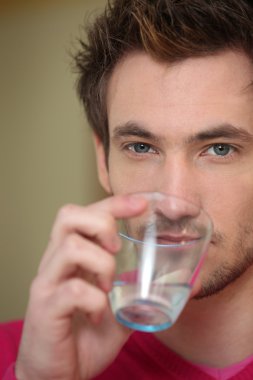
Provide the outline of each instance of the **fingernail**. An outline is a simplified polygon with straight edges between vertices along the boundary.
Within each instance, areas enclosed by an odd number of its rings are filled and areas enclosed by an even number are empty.
[[[106,293],[109,293],[111,291],[112,287],[112,282],[108,280],[104,280],[103,282],[102,280],[100,287],[101,285],[101,289]]]

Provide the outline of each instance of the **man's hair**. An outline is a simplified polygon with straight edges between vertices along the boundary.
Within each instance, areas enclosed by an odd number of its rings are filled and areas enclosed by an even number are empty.
[[[97,17],[94,23],[87,28],[87,36],[85,40],[80,40],[80,48],[75,57],[75,64],[79,74],[78,81],[78,94],[84,106],[88,120],[92,128],[102,141],[107,154],[109,147],[109,137],[106,104],[106,92],[108,80],[116,64],[128,53],[138,50],[143,51],[156,60],[163,62],[175,62],[191,57],[201,57],[214,54],[227,49],[231,49],[244,51],[249,57],[253,59],[253,8],[249,1],[243,0],[113,0],[109,2],[103,14]]]

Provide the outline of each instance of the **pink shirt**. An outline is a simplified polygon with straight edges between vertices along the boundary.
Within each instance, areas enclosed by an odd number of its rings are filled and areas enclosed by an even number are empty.
[[[23,325],[22,321],[13,322],[4,324],[0,324],[0,380],[16,380],[14,368],[14,364],[17,356],[21,335]]]
[[[240,362],[229,367],[222,368],[220,369],[209,367],[202,365],[195,365],[195,366],[214,378],[214,379],[219,380],[226,380],[230,379],[238,373],[240,372],[251,363],[253,363],[253,355],[249,357]]]
[[[93,380],[112,380],[116,379],[125,380],[216,380],[253,380],[253,356],[252,356],[237,364],[233,365],[228,368],[218,369],[210,368],[205,366],[195,365],[185,360],[170,350],[152,335],[153,334],[134,332],[115,360],[107,369]],[[22,329],[22,321],[3,324],[0,324],[0,380],[17,380],[15,376],[15,363],[18,351]]]

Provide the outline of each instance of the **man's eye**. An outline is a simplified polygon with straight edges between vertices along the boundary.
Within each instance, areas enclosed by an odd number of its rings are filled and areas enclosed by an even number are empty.
[[[132,143],[127,146],[127,148],[135,153],[154,153],[155,151],[149,144],[143,143]]]
[[[207,153],[214,156],[221,156],[223,157],[232,154],[235,150],[236,149],[232,146],[228,144],[224,144],[222,143],[220,144],[216,144],[208,148]]]

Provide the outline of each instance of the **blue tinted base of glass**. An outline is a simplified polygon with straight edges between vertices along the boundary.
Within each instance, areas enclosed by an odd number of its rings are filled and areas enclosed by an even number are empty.
[[[116,318],[118,322],[129,328],[140,331],[145,332],[150,332],[150,333],[159,331],[167,329],[173,325],[169,321],[165,323],[157,325],[144,325],[137,323],[128,321],[121,317],[120,314],[116,314]]]

